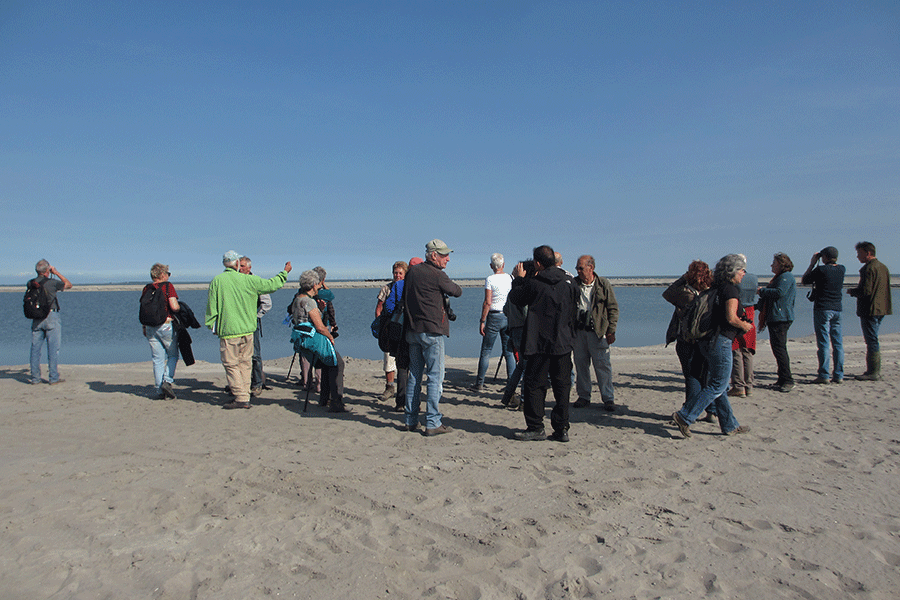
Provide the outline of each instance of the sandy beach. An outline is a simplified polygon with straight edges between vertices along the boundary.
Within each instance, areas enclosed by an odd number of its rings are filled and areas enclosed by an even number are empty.
[[[515,442],[509,436],[523,427],[522,415],[500,407],[500,384],[490,383],[480,396],[466,390],[474,378],[476,358],[449,358],[442,411],[455,432],[433,438],[397,430],[402,418],[377,398],[384,384],[380,361],[346,359],[346,415],[330,415],[312,399],[307,413],[294,377],[285,383],[290,358],[265,362],[271,389],[250,411],[223,411],[225,377],[221,364],[178,365],[175,401],[151,401],[151,364],[61,366],[63,385],[27,385],[25,366],[0,368],[3,456],[0,472],[0,599],[452,598],[456,599],[715,598],[893,599],[900,589],[900,413],[897,400],[899,333],[882,337],[884,381],[808,386],[815,373],[815,342],[807,337],[788,343],[798,387],[787,395],[765,388],[774,381],[774,359],[764,342],[756,356],[757,388],[751,397],[733,401],[737,418],[753,432],[743,436],[723,437],[714,424],[697,423],[691,439],[683,439],[669,420],[684,398],[674,347],[613,348],[613,366],[619,411],[611,414],[595,407],[572,411],[571,443]],[[847,338],[847,374],[863,371],[864,346],[860,338]]]

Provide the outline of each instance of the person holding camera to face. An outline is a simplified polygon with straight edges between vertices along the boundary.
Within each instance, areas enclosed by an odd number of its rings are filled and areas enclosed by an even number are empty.
[[[524,411],[526,430],[514,434],[515,440],[534,441],[547,439],[543,423],[548,377],[556,403],[551,413],[552,434],[548,438],[560,442],[568,442],[569,416],[569,395],[571,387],[572,362],[571,358],[575,335],[574,323],[578,291],[573,278],[557,265],[553,249],[545,245],[533,249],[536,274],[527,279],[525,266],[520,262],[513,271],[514,278],[508,300],[516,306],[528,308],[523,335],[521,352],[525,355]]]

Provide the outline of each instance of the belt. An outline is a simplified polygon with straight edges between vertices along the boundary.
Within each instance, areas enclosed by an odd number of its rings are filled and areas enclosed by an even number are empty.
[[[489,313],[493,314],[497,314],[503,312],[500,310],[489,310]]]

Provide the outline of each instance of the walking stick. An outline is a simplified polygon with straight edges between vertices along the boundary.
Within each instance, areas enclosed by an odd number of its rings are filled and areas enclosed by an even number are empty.
[[[291,364],[289,368],[289,370],[285,379],[285,382],[288,382],[291,372],[293,366],[297,356],[297,355],[296,351],[293,357]]]

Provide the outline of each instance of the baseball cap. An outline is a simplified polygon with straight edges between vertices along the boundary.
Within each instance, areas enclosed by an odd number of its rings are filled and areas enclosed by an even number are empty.
[[[448,247],[442,240],[438,239],[433,239],[427,243],[425,247],[426,253],[435,252],[445,255],[450,253],[454,251]]]

